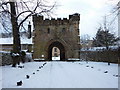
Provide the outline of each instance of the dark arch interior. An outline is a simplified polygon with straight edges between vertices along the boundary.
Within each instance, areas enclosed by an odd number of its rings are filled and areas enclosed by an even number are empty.
[[[60,42],[56,41],[57,42],[54,42],[49,46],[48,51],[48,60],[52,60],[52,48],[55,47],[59,48],[60,52],[60,59],[61,61],[65,60],[65,48],[64,47]]]

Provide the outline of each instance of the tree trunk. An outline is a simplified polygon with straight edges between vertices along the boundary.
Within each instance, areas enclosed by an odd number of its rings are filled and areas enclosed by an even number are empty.
[[[13,53],[17,53],[20,54],[21,47],[20,40],[20,35],[19,31],[18,24],[16,16],[16,13],[15,2],[10,2],[10,5],[11,9],[10,7],[11,13],[11,19],[13,34]],[[11,66],[16,67],[16,64],[19,63],[19,57],[14,57],[13,60],[13,65]]]

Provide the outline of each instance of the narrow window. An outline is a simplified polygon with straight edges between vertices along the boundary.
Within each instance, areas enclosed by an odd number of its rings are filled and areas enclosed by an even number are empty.
[[[50,33],[50,29],[49,27],[47,31],[48,33],[49,35]]]

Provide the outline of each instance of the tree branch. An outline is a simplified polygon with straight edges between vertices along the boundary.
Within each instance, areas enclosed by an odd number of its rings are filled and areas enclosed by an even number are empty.
[[[34,13],[30,13],[32,14],[27,15],[20,23],[18,26],[19,29],[20,27],[24,22],[25,21]]]
[[[32,13],[32,11],[25,11],[21,12],[19,15],[18,13],[17,20],[19,17],[20,16],[25,13],[30,12]]]

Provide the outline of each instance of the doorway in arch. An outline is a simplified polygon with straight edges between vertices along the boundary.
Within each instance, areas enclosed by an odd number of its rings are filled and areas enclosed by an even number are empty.
[[[53,52],[54,49],[55,51],[55,48],[58,48],[59,52],[59,55],[60,59],[59,57],[60,61],[64,61],[65,59],[65,48],[64,47],[60,42],[56,41],[56,42],[51,43],[48,48],[48,60],[51,60],[49,61],[53,60],[52,56]]]
[[[55,47],[53,47],[52,52],[52,60],[56,61],[59,60],[60,60],[60,52],[59,48]]]

